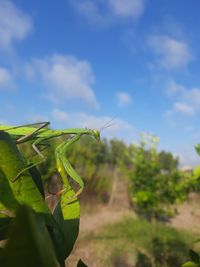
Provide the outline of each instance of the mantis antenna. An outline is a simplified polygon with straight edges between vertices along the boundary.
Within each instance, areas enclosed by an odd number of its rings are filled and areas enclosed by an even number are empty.
[[[111,122],[115,120],[115,119],[119,117],[120,113],[119,113],[111,119],[102,126],[99,131],[101,132],[103,130],[113,125],[115,124],[113,122],[111,125]]]

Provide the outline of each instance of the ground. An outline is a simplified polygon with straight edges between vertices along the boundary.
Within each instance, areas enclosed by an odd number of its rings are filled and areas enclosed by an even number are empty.
[[[68,267],[74,267],[80,258],[84,261],[91,267],[101,267],[101,266],[96,255],[94,255],[92,245],[88,240],[88,236],[99,232],[106,226],[118,222],[126,217],[130,217],[135,218],[136,216],[131,208],[130,208],[128,199],[127,188],[126,184],[122,185],[121,183],[117,186],[121,189],[116,190],[115,196],[114,196],[111,204],[106,206],[96,206],[91,209],[87,210],[81,217],[80,224],[80,231],[78,240],[75,246],[72,254],[66,262]],[[178,229],[184,229],[196,232],[200,232],[199,222],[200,216],[200,206],[199,204],[200,196],[196,194],[191,194],[188,201],[178,206],[177,210],[178,214],[169,222],[170,225]]]

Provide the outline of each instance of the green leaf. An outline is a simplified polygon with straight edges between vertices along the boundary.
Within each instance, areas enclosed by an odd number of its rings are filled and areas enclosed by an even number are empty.
[[[200,264],[200,258],[198,254],[198,253],[193,250],[189,250],[189,254],[192,261],[198,264],[199,262]]]
[[[182,267],[198,267],[199,265],[191,261],[189,261],[183,264],[182,263]]]
[[[16,217],[13,221],[11,228],[10,235],[3,252],[2,258],[2,262],[4,262],[4,267],[14,267],[18,266],[23,267],[59,267],[59,265],[56,259],[51,240],[46,227],[43,221],[39,218],[33,212],[29,207],[25,206],[21,206],[17,213]]]
[[[32,207],[34,211],[44,213],[50,213],[50,212],[42,196],[36,186],[29,172],[30,171],[24,171],[20,177],[15,181],[14,180],[19,173],[27,167],[26,161],[24,161],[15,144],[7,133],[0,131],[0,167],[6,176],[7,179],[15,197],[18,201],[18,202],[22,204],[26,204]]]
[[[31,166],[33,167],[29,169],[29,171],[33,179],[33,180],[35,183],[43,198],[45,198],[45,194],[43,185],[40,173],[39,172],[35,166]],[[27,166],[33,165],[33,163],[31,163]]]
[[[12,220],[11,218],[6,218],[0,217],[0,240],[4,240],[7,239],[8,235],[8,231],[10,223]]]
[[[68,220],[79,219],[80,217],[80,205],[77,197],[74,197],[75,193],[73,189],[68,185],[68,187],[65,192],[61,195],[61,207],[63,215],[64,220]]]
[[[59,231],[58,229],[54,229],[57,240],[59,242],[60,246],[62,249],[62,256],[65,260],[68,257],[72,250],[76,240],[78,236],[79,228],[80,207],[79,202],[77,198],[71,198],[73,197],[75,193],[73,189],[72,188],[65,192],[61,195],[61,202],[58,203],[56,207],[53,215],[59,226]]]
[[[12,215],[12,212],[16,210],[19,206],[19,204],[15,198],[9,184],[8,180],[7,180],[5,175],[1,169],[0,167],[0,170],[0,215],[0,240],[3,240],[7,238],[7,236],[9,225],[12,219],[8,217]]]
[[[38,213],[43,217],[45,217],[46,224],[50,226],[55,227],[55,223],[52,216],[50,211],[43,198],[43,197],[35,184],[32,177],[28,171],[23,172],[21,176],[14,182],[14,179],[23,169],[27,167],[27,166],[15,144],[11,138],[6,132],[0,131],[0,167],[5,175],[8,182],[13,195],[15,200],[20,204],[26,204],[33,208],[32,209]],[[7,202],[11,201],[11,194],[9,194],[9,198]],[[5,199],[0,201],[2,203]],[[17,209],[15,206],[15,211]]]
[[[77,265],[77,267],[87,267],[87,265],[80,259]]]
[[[11,211],[15,211],[19,206],[20,205],[18,201],[17,201],[15,197],[8,181],[5,174],[4,173],[0,167],[0,169],[0,205],[0,217],[2,213],[3,215],[3,211],[4,211],[7,209]]]

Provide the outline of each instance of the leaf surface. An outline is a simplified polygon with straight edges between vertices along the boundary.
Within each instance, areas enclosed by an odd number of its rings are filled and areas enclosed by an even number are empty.
[[[26,206],[21,206],[18,211],[16,217],[13,221],[11,228],[10,235],[3,252],[2,259],[4,263],[4,267],[14,267],[18,266],[23,267],[59,267],[59,265],[56,259],[51,240],[44,222],[41,221],[41,218],[38,218],[30,208]]]

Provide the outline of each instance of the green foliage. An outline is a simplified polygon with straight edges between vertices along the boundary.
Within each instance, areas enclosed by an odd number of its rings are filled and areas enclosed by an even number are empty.
[[[200,266],[195,263],[191,261],[189,261],[185,263],[181,266],[184,267],[197,267]]]
[[[40,267],[58,266],[65,267],[65,260],[71,252],[78,235],[79,225],[80,209],[78,199],[74,197],[75,191],[68,185],[68,190],[64,191],[53,215],[46,205],[44,198],[44,190],[40,175],[34,168],[31,172],[26,170],[16,181],[15,178],[20,171],[25,168],[27,163],[22,157],[15,144],[7,133],[0,131],[0,181],[1,185],[0,190],[0,240],[8,239],[5,247],[0,249],[0,266],[3,261],[5,267],[20,266],[42,266]]]
[[[193,250],[190,250],[189,253],[191,260],[192,261],[187,261],[186,263],[182,264],[182,267],[199,267],[200,265],[200,257],[198,253]]]
[[[164,216],[168,217],[173,215],[173,211],[170,209],[170,205],[185,200],[190,187],[189,181],[190,177],[185,176],[175,169],[166,165],[167,172],[163,172],[163,162],[161,165],[161,160],[157,151],[157,147],[158,139],[153,136],[143,135],[139,146],[132,146],[133,161],[134,163],[133,169],[130,173],[130,190],[131,200],[134,206],[136,211],[141,215],[145,216],[151,220],[156,218],[160,218]],[[172,162],[176,162],[176,159],[171,159]],[[163,151],[161,155],[164,155]]]
[[[200,165],[199,165],[195,167],[192,172],[192,179],[191,186],[192,190],[196,192],[200,192]]]
[[[195,147],[195,149],[198,155],[200,155],[200,144],[197,144]]]
[[[123,169],[129,167],[132,163],[131,156],[130,158],[130,153],[129,149],[126,144],[121,141],[116,139],[111,139],[110,142],[109,146],[110,148],[108,160],[110,164],[114,166],[117,165],[117,166],[122,168]]]
[[[189,183],[190,187],[190,191],[197,192],[199,193],[200,191],[200,165],[198,165],[194,167],[192,171],[192,175],[191,175]],[[196,145],[195,148],[196,151],[199,156],[200,154],[200,145]]]
[[[120,222],[108,226],[103,230],[91,236],[86,237],[87,242],[90,242],[99,256],[101,260],[100,266],[126,266],[149,267],[166,267],[179,266],[188,259],[188,251],[195,238],[191,233],[184,231],[179,231],[173,228],[160,223],[156,222],[154,226],[146,220],[140,219],[126,218]],[[114,264],[117,260],[122,264],[120,265]]]
[[[179,163],[179,159],[176,157],[175,159],[172,153],[164,151],[161,151],[158,155],[158,160],[160,164],[160,166],[162,170],[170,172],[177,169]]]

